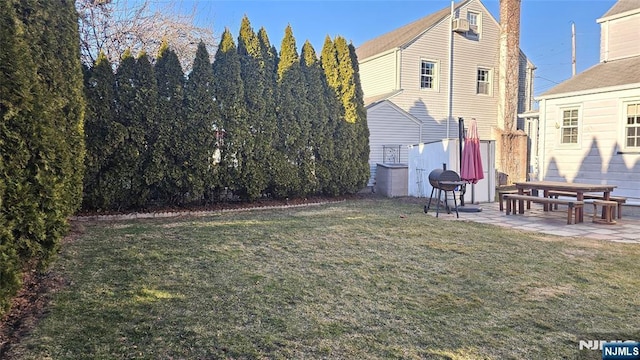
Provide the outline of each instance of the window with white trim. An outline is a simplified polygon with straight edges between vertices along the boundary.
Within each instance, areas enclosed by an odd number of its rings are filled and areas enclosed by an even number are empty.
[[[490,95],[491,85],[491,72],[489,69],[479,68],[477,71],[477,94]]]
[[[625,104],[624,108],[626,121],[625,126],[625,140],[626,148],[633,148],[640,149],[640,101],[629,103]]]
[[[562,124],[560,128],[561,134],[561,144],[578,144],[578,137],[579,115],[579,108],[572,108],[570,109],[564,109],[562,112]]]
[[[424,60],[421,61],[420,78],[420,89],[436,89],[437,80],[436,71],[437,65],[435,62]]]
[[[468,13],[467,11],[467,19],[469,23],[469,30],[466,35],[468,36],[466,37],[473,37],[478,38],[481,30],[481,14],[479,13],[469,11]]]

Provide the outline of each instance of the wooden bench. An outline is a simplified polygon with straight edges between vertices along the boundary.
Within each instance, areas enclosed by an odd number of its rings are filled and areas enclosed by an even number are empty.
[[[518,190],[516,189],[511,189],[507,190],[498,190],[499,205],[499,209],[501,212],[504,211],[503,200],[503,196],[506,194],[518,194]],[[527,189],[528,190],[524,190],[524,194],[527,195],[531,195],[531,190]],[[527,200],[527,209],[531,209],[531,202]]]
[[[617,206],[616,205],[617,213],[617,218],[620,219],[622,218],[622,207],[626,202],[627,198],[618,196],[611,196],[609,201],[615,201]],[[557,199],[559,196],[572,197],[576,198],[576,194],[572,192],[556,191],[550,191],[549,196]],[[584,194],[584,200],[604,200],[604,196],[601,194]],[[614,214],[614,218],[616,218],[616,214]]]
[[[572,216],[575,220],[573,222],[575,224],[578,218],[578,209],[584,207],[584,202],[570,199],[561,199],[540,197],[536,196],[513,194],[504,194],[503,197],[506,202],[506,215],[510,215],[513,209],[513,214],[515,214],[517,209],[516,202],[519,201],[524,201],[547,204],[550,205],[555,205],[559,204],[568,206],[567,217],[567,224],[572,224],[572,220]]]
[[[594,211],[593,216],[593,223],[612,224],[616,224],[615,218],[615,210],[619,203],[616,201],[599,200],[595,200],[590,203],[593,204]],[[603,216],[599,216],[597,209],[599,204],[603,209]]]

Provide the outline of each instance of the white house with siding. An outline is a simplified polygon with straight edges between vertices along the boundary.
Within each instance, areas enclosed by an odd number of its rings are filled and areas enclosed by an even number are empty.
[[[369,185],[375,184],[376,164],[394,161],[406,163],[408,146],[421,143],[429,143],[446,139],[458,139],[458,118],[477,119],[479,135],[482,140],[494,140],[494,129],[498,124],[499,35],[500,31],[499,24],[480,0],[465,0],[366,42],[356,49],[370,132],[370,157],[371,177]],[[532,102],[532,72],[534,68],[521,51],[520,56],[520,83],[518,112],[528,111]]]
[[[546,180],[611,184],[618,186],[613,194],[628,197],[628,203],[640,203],[640,0],[619,0],[597,22],[601,24],[600,62],[594,66],[551,89],[539,97],[540,135],[539,151],[541,155],[539,177]]]

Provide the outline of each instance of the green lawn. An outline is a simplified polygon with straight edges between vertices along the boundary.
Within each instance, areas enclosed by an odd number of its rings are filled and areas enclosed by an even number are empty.
[[[420,203],[386,199],[365,199],[303,208],[222,213],[204,217],[108,222],[79,222],[83,235],[65,245],[53,268],[67,279],[70,285],[55,295],[50,311],[29,337],[12,350],[19,359],[129,359],[133,358],[162,359],[513,359],[601,358],[599,351],[578,351],[578,340],[640,340],[640,246],[525,233],[477,223],[444,221],[424,214]]]

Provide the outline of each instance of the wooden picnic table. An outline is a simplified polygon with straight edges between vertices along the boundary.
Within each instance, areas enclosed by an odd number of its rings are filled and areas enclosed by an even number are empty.
[[[528,181],[526,182],[516,182],[515,185],[518,190],[518,194],[524,194],[524,190],[538,191],[542,191],[544,197],[548,198],[551,191],[559,191],[575,193],[577,201],[584,201],[584,193],[603,193],[603,200],[609,200],[611,192],[617,187],[616,185],[600,184],[576,183],[553,181]],[[584,211],[581,207],[577,212],[575,221],[576,223],[584,221]],[[519,206],[519,213],[524,214],[524,201],[520,199]],[[549,205],[544,203],[544,210],[549,211]]]

